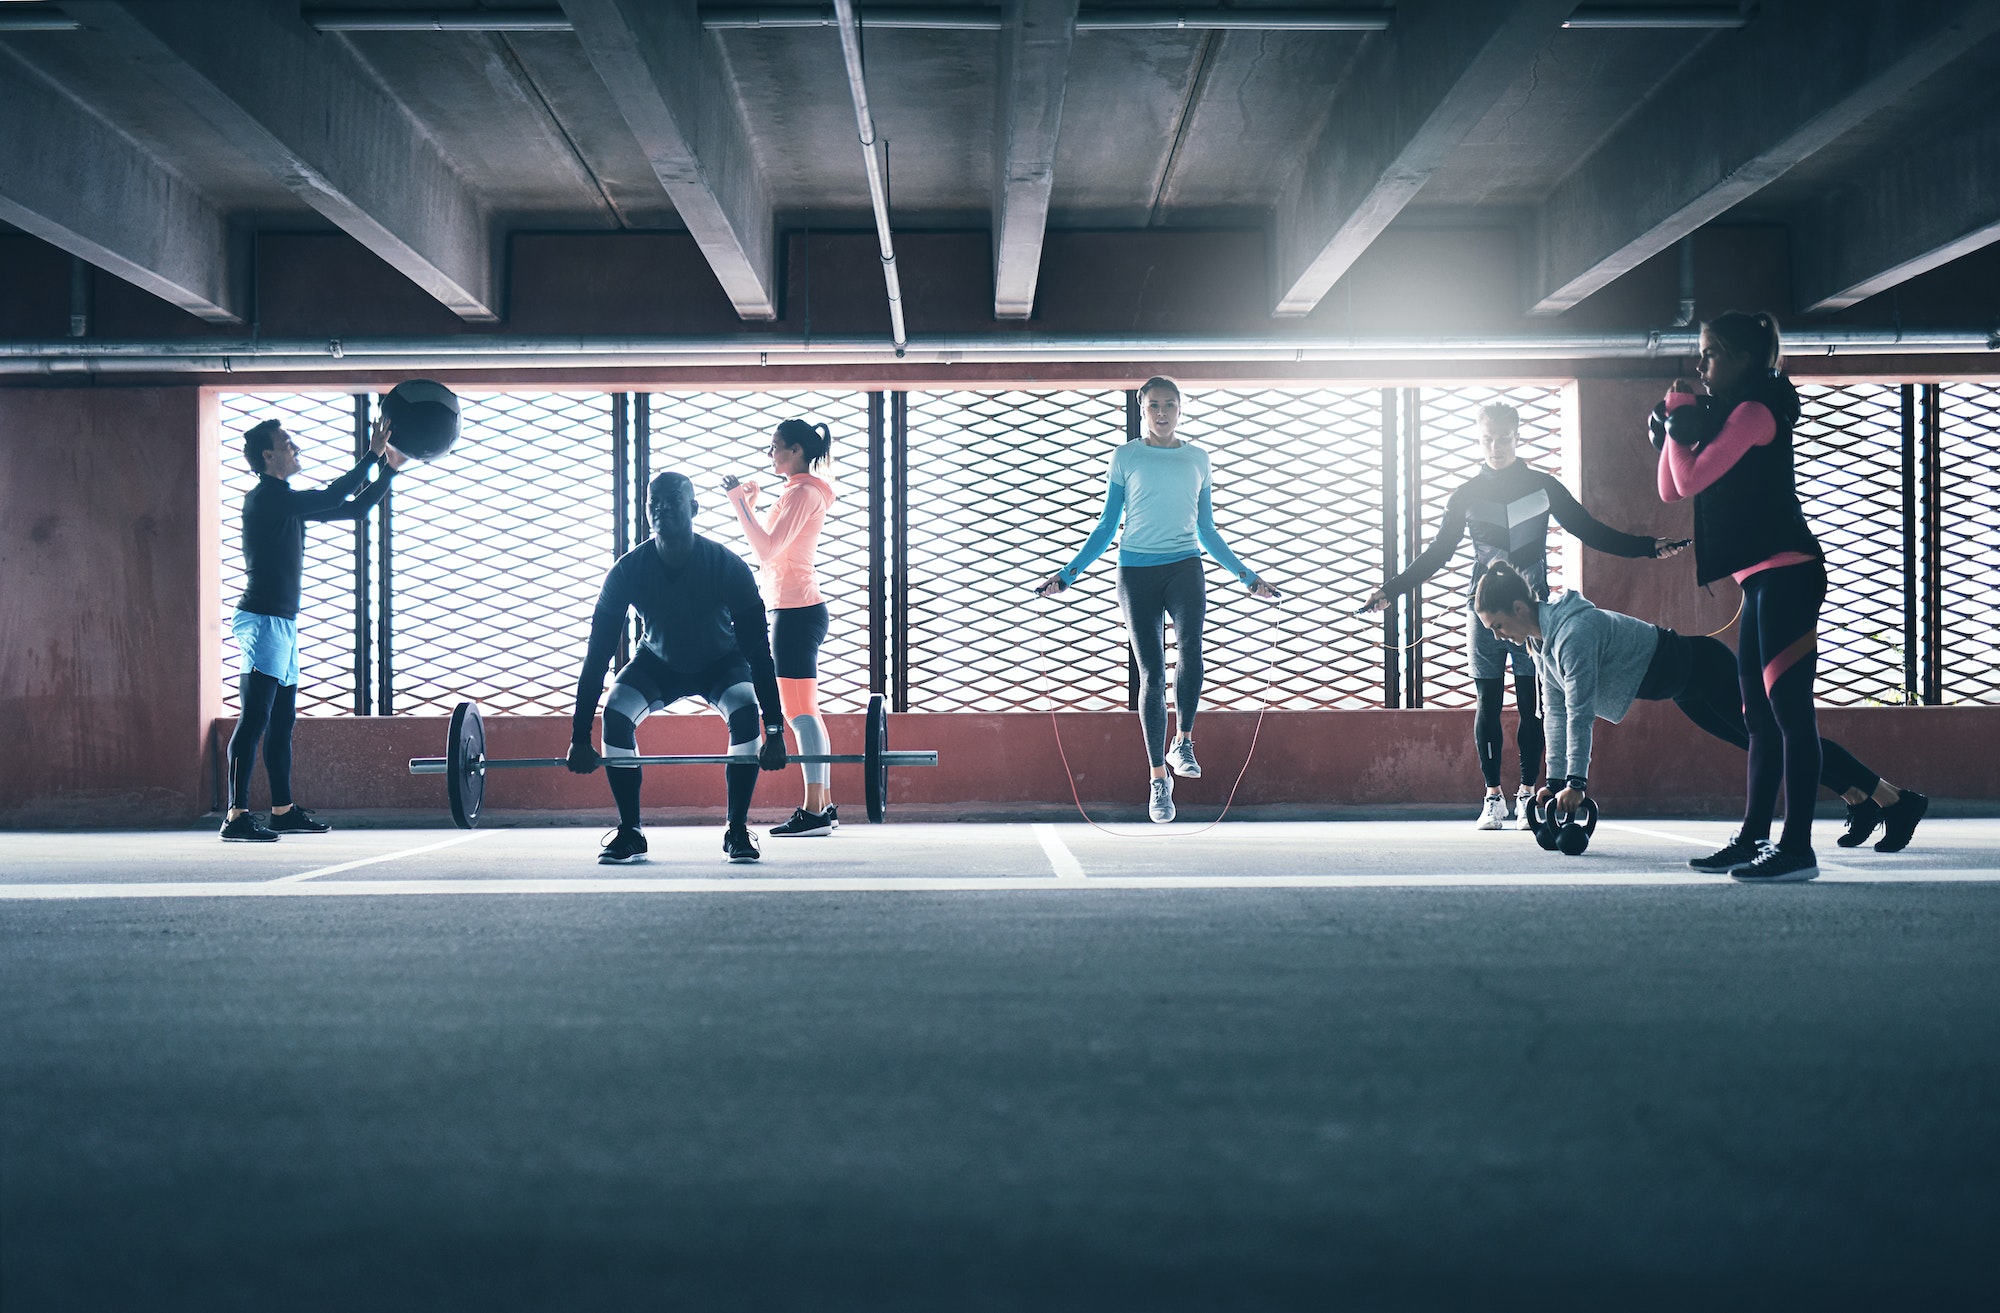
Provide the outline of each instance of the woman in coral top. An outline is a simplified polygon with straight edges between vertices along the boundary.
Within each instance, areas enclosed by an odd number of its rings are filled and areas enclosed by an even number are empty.
[[[785,478],[774,506],[760,518],[758,510],[761,491],[757,483],[725,477],[723,487],[761,567],[767,604],[772,608],[772,647],[784,715],[792,726],[802,755],[829,754],[830,741],[817,705],[817,654],[830,626],[828,612],[817,582],[813,559],[826,514],[836,495],[824,476],[830,462],[831,433],[826,426],[790,418],[777,425],[769,448],[773,473]],[[830,768],[823,763],[802,765],[806,799],[789,820],[768,831],[774,837],[825,836],[839,824],[830,796]]]
[[[1794,478],[1792,435],[1800,411],[1798,393],[1783,371],[1779,330],[1771,315],[1728,312],[1701,326],[1699,371],[1706,395],[1679,379],[1655,412],[1659,496],[1665,501],[1693,500],[1697,583],[1732,577],[1744,592],[1736,662],[1750,746],[1743,828],[1722,851],[1690,864],[1750,882],[1808,881],[1818,874],[1810,831],[1822,764],[1814,701],[1817,623],[1828,585],[1823,554],[1799,503]],[[1776,848],[1767,844],[1780,785],[1786,797],[1786,819]]]

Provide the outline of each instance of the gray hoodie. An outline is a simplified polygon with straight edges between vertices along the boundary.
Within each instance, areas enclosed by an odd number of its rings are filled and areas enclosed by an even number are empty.
[[[1655,625],[1621,613],[1598,609],[1576,591],[1559,591],[1538,607],[1542,641],[1530,645],[1541,684],[1547,747],[1547,778],[1553,786],[1568,776],[1588,777],[1595,717],[1618,723],[1629,710],[1656,648],[1659,631]]]

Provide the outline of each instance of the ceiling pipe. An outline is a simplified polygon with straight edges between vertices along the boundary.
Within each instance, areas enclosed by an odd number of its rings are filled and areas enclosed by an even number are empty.
[[[0,33],[9,33],[43,31],[73,31],[81,29],[82,23],[52,5],[35,4],[0,6]]]
[[[903,357],[907,340],[882,164],[876,148],[875,126],[868,106],[858,24],[851,0],[833,0],[839,23],[839,33],[850,91],[852,95],[877,230],[891,322],[891,331],[896,357]]]
[[[1369,32],[1387,30],[1393,11],[1381,8],[1254,9],[1240,10],[1194,7],[1146,9],[1083,9],[1077,17],[1077,30],[1200,30]],[[998,8],[870,8],[858,15],[864,29],[999,31],[1003,23]],[[704,8],[702,26],[711,30],[811,28],[838,25],[832,10],[822,7],[790,6],[769,8]]]
[[[567,32],[574,29],[568,15],[558,8],[534,10],[416,11],[360,10],[307,10],[301,15],[310,26],[322,32]]]
[[[1673,29],[1722,30],[1740,29],[1747,24],[1748,17],[1743,7],[1738,5],[1624,7],[1615,5],[1586,5],[1579,6],[1562,26],[1572,29],[1649,30]]]
[[[1656,330],[1649,332],[1523,336],[1129,338],[1014,334],[919,339],[898,350],[879,339],[802,339],[741,335],[715,338],[599,337],[505,339],[472,334],[432,338],[395,338],[117,341],[59,339],[37,342],[0,342],[0,374],[347,372],[382,370],[820,365],[906,363],[1102,363],[1184,361],[1293,363],[1380,362],[1389,363],[1675,359],[1691,356],[1699,349],[1695,331]],[[2000,351],[2000,327],[1986,330],[1913,330],[1830,328],[1787,332],[1784,344],[1787,357],[1980,354]]]

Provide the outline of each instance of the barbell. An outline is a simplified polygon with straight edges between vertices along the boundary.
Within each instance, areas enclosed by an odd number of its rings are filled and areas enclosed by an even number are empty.
[[[493,769],[565,768],[563,757],[499,759],[486,757],[482,718],[475,702],[460,701],[451,713],[445,757],[409,759],[409,773],[445,775],[451,814],[458,828],[474,829],[481,811],[486,771]],[[871,695],[864,721],[864,751],[860,754],[814,754],[788,757],[788,764],[862,764],[866,810],[870,822],[883,822],[887,808],[887,772],[890,767],[937,766],[939,754],[933,750],[890,751],[888,747],[888,721],[885,698],[880,693]],[[618,760],[629,766],[738,765],[754,763],[755,757],[704,754],[626,757]]]

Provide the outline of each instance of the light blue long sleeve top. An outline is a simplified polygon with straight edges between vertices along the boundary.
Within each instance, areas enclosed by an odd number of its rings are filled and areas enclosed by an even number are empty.
[[[1184,442],[1174,447],[1156,447],[1137,440],[1119,447],[1110,460],[1105,506],[1098,523],[1079,552],[1059,574],[1065,586],[1070,586],[1108,547],[1123,521],[1118,558],[1120,566],[1146,566],[1170,564],[1199,555],[1203,549],[1248,588],[1257,578],[1230,550],[1214,524],[1209,456],[1203,448]]]

